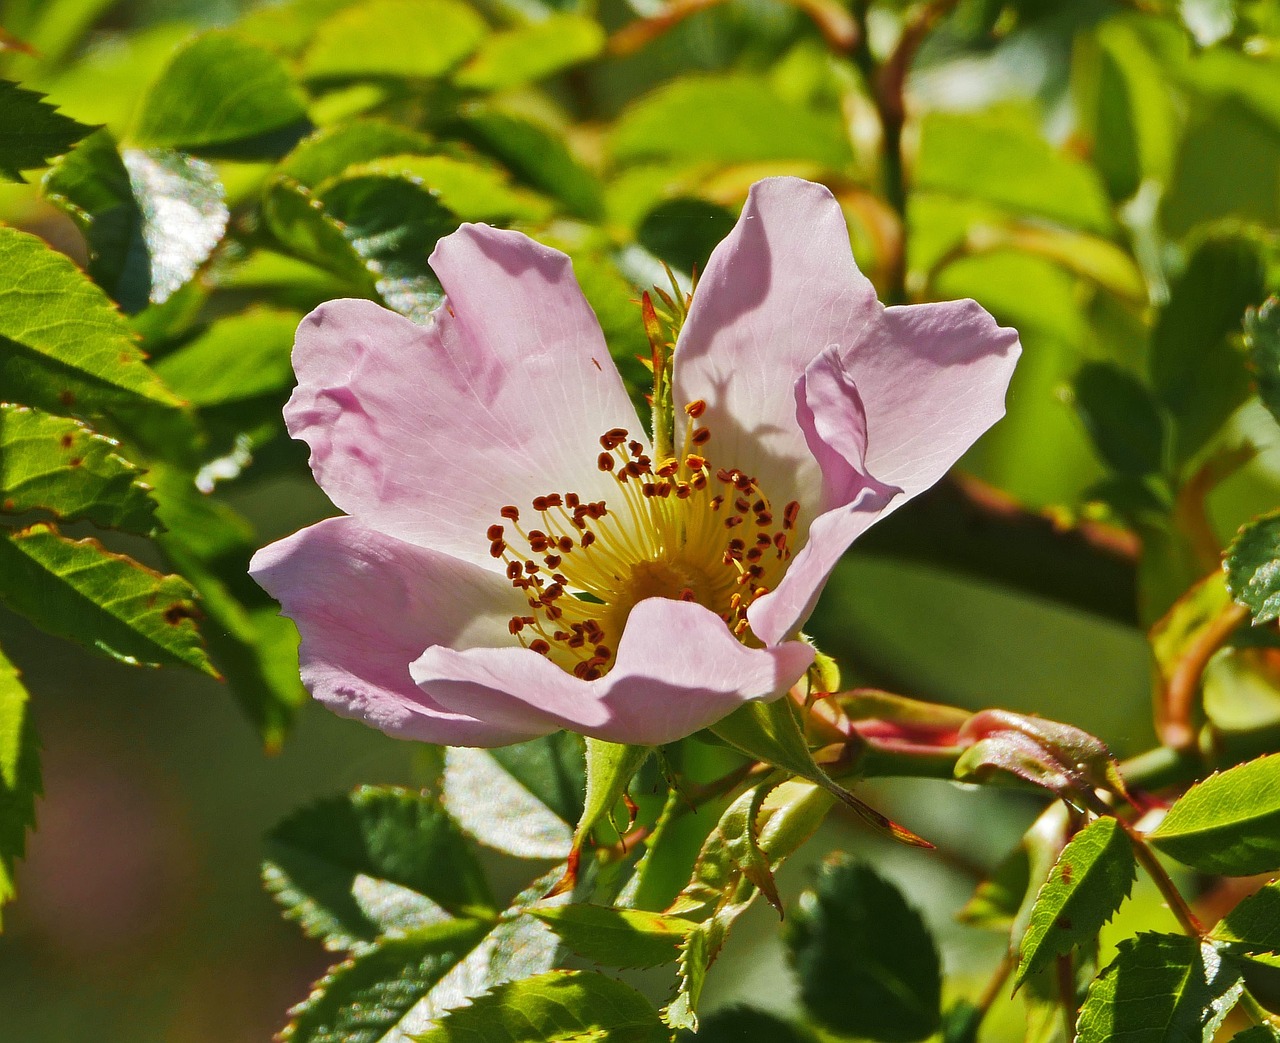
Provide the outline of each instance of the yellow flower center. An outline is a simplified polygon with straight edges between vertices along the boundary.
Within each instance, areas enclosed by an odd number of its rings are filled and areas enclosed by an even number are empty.
[[[587,502],[574,492],[552,492],[532,500],[533,523],[513,504],[500,509],[503,522],[489,527],[490,554],[505,561],[507,578],[526,595],[529,613],[511,617],[509,629],[522,645],[547,656],[582,679],[595,679],[609,670],[629,613],[640,601],[654,597],[697,602],[721,616],[740,640],[749,639],[746,612],[753,601],[775,587],[792,553],[790,542],[799,516],[799,504],[793,500],[777,513],[755,479],[736,469],[715,469],[704,454],[711,432],[694,424],[706,408],[700,400],[686,407],[689,418],[683,454],[656,464],[626,430],[614,429],[601,436],[597,468],[613,478],[618,492],[608,500]]]

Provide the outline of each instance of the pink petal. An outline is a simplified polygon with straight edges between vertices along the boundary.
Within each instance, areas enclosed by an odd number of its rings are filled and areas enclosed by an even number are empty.
[[[852,256],[847,228],[841,209],[825,186],[781,176],[754,185],[733,232],[715,249],[700,281],[678,345],[674,387],[678,407],[700,398],[708,404],[702,421],[713,435],[705,453],[719,467],[736,467],[756,476],[766,494],[778,505],[797,499],[810,522],[818,512],[822,475],[797,418],[794,384],[818,355],[832,345],[851,346],[882,311],[870,282],[860,273]]]
[[[596,681],[582,681],[536,653],[518,647],[460,650],[439,646],[430,648],[411,666],[414,679],[441,705],[472,714],[511,730],[563,727],[611,742],[656,745],[674,741],[716,722],[746,701],[773,698],[788,690],[813,662],[813,649],[794,641],[766,649],[751,649],[736,640],[719,617],[698,604],[654,598],[640,602],[630,613],[611,671]]]
[[[573,490],[587,499],[599,499],[616,488],[596,470],[600,434],[613,427],[625,428],[643,440],[640,424],[606,348],[599,326],[576,283],[569,258],[518,233],[467,224],[438,243],[430,261],[448,295],[425,328],[367,301],[343,300],[322,305],[301,322],[293,356],[299,384],[285,411],[291,435],[309,442],[315,478],[340,509],[383,533],[492,567],[486,531],[506,503],[527,509],[534,496]]]
[[[506,620],[524,604],[510,585],[499,577],[473,565],[384,536],[347,517],[325,520],[260,550],[251,561],[250,573],[282,606],[283,613],[295,621],[302,637],[299,654],[303,682],[314,697],[340,715],[359,719],[393,736],[441,744],[495,746],[532,738],[556,729],[556,725],[512,728],[443,707],[414,685],[409,666],[428,646],[447,642],[465,648],[478,644],[510,643]]]

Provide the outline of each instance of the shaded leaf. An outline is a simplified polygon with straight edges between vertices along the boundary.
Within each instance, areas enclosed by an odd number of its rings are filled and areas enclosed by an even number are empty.
[[[1253,521],[1241,529],[1227,550],[1224,560],[1226,583],[1231,595],[1235,600],[1249,608],[1255,624],[1262,624],[1280,618],[1280,513],[1271,513]]]
[[[306,101],[281,60],[267,49],[226,32],[209,32],[194,38],[176,53],[144,99],[135,134],[142,145],[196,150],[240,145],[256,155],[270,155],[279,151],[278,142],[268,140],[272,134],[295,130],[306,125]]]
[[[48,248],[39,238],[10,228],[0,227],[0,352],[0,400],[23,402],[53,411],[93,412],[147,404],[175,407],[181,403],[146,366],[127,323],[105,295],[67,257]]]
[[[86,519],[100,526],[149,535],[157,531],[156,506],[148,486],[141,481],[144,471],[120,456],[119,442],[94,432],[81,422],[20,406],[0,403],[0,513],[20,514],[32,510],[46,511],[59,521]]]
[[[1262,757],[1213,775],[1194,786],[1174,804],[1160,824],[1147,836],[1161,851],[1182,862],[1204,872],[1238,876],[1262,873],[1280,868],[1280,754]]]
[[[554,14],[549,17],[489,36],[470,60],[454,77],[454,83],[463,88],[485,91],[501,90],[538,80],[596,57],[604,47],[606,33],[595,19],[575,14]]]
[[[687,198],[664,201],[645,216],[637,231],[637,239],[650,253],[683,272],[701,271],[705,268],[711,252],[733,227],[736,217],[727,209],[705,201]]]
[[[681,1032],[676,1037],[679,1043],[813,1043],[815,1038],[808,1030],[793,1023],[787,1022],[768,1012],[750,1007],[740,1006],[716,1012],[704,1020],[696,1033]]]
[[[1242,901],[1215,926],[1208,936],[1210,940],[1233,944],[1243,951],[1280,953],[1280,881],[1272,881]]]
[[[302,73],[310,79],[346,79],[376,77],[427,79],[443,76],[471,54],[486,35],[485,22],[469,7],[454,0],[369,0],[337,12],[320,26],[303,56]]]
[[[24,856],[26,832],[35,825],[35,799],[41,791],[38,745],[28,704],[29,697],[16,669],[0,651],[0,908],[14,897],[14,862]]]
[[[606,966],[621,968],[639,968],[654,967],[677,962],[681,942],[695,926],[681,917],[646,911],[584,904],[571,904],[562,906],[532,907],[529,913],[551,927],[566,945],[581,957]]]
[[[744,163],[777,160],[810,160],[835,169],[844,169],[851,161],[848,140],[838,120],[783,99],[765,81],[744,75],[717,77],[689,77],[666,84],[628,107],[615,124],[610,141],[614,157],[623,162],[662,158],[723,163]]]
[[[1246,337],[1251,365],[1256,378],[1261,399],[1274,418],[1280,423],[1280,298],[1271,297],[1261,307],[1247,315],[1245,322]]]
[[[296,920],[309,936],[321,938],[329,949],[352,949],[390,932],[416,931],[469,911],[485,911],[492,901],[480,867],[460,831],[433,797],[398,788],[365,786],[344,797],[326,799],[293,814],[268,834],[263,874],[265,885],[290,919]]]
[[[1161,472],[1164,466],[1165,426],[1159,407],[1149,390],[1128,372],[1108,363],[1086,363],[1075,378],[1075,404],[1099,454],[1117,472],[1138,477]]]
[[[1108,1043],[1120,1038],[1137,1043],[1163,1043],[1176,1039],[1209,1041],[1244,989],[1239,972],[1218,956],[1212,947],[1190,938],[1153,934],[1142,934],[1120,942],[1118,956],[1091,985],[1077,1023],[1078,1043]]]
[[[220,241],[229,218],[222,187],[212,167],[192,157],[165,150],[130,150],[120,153],[108,131],[98,131],[52,169],[44,180],[44,194],[77,223],[90,250],[89,274],[128,312],[137,312],[151,303],[162,303],[187,282]]]
[[[938,1029],[941,1021],[941,973],[937,949],[924,922],[893,885],[869,868],[842,855],[825,862],[813,889],[802,893],[786,934],[789,958],[800,984],[802,1004],[814,1020],[833,1032],[887,1041],[921,1041]]]
[[[1018,967],[1015,976],[1015,988],[1054,958],[1095,937],[1129,894],[1136,872],[1132,846],[1121,824],[1112,818],[1099,818],[1073,837],[1059,857],[1048,879],[1041,888],[1031,911],[1028,927],[1020,942]]]
[[[108,552],[95,539],[69,540],[49,526],[41,524],[0,537],[0,601],[47,632],[75,641],[131,665],[185,665],[215,675],[194,622],[197,611],[192,588],[181,577],[161,575],[124,556]]]
[[[418,1043],[584,1043],[589,1040],[601,1043],[655,1043],[664,1036],[657,1012],[643,996],[623,983],[596,972],[560,970],[503,985],[478,998],[470,1005],[450,1013],[435,1029],[417,1037]]]
[[[404,178],[427,190],[462,220],[501,223],[541,220],[551,215],[552,207],[549,202],[524,189],[513,187],[507,174],[495,166],[449,156],[391,155],[348,168],[347,175],[365,174]]]
[[[973,894],[957,914],[958,920],[971,926],[1002,932],[1009,931],[1031,885],[1029,855],[1026,847],[1021,844],[996,866],[995,871],[977,886]]]
[[[0,79],[0,174],[8,181],[25,182],[22,171],[44,166],[54,157],[64,154],[78,141],[92,132],[92,128],[66,116],[44,100],[44,94],[22,88],[14,82]]]

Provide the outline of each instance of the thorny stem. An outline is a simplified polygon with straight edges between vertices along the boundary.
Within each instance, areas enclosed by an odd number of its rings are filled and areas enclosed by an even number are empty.
[[[1203,935],[1204,929],[1145,839],[1127,823],[1117,817],[1118,821],[1132,842],[1137,859],[1156,885],[1185,933],[1197,939]]]

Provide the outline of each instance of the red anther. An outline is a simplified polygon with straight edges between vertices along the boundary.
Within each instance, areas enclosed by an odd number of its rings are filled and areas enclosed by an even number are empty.
[[[796,501],[791,501],[785,506],[783,516],[785,529],[790,529],[794,527],[800,511],[800,504]]]
[[[735,499],[734,504],[735,509],[740,513],[744,514],[748,512],[751,506],[749,501],[743,497],[739,497]]]
[[[549,643],[542,639],[536,639],[530,643],[529,647],[532,651],[545,656],[551,651],[551,647]]]
[[[629,462],[625,466],[624,472],[634,478],[642,476],[645,472],[643,468],[634,460]]]
[[[657,495],[662,498],[668,498],[673,488],[672,483],[664,481],[657,484]]]
[[[753,562],[759,562],[763,555],[763,550],[759,547],[753,547],[748,551],[746,553],[746,560]]]
[[[706,401],[699,399],[690,402],[684,407],[687,415],[693,419],[697,419],[701,417],[706,409]]]
[[[786,548],[788,540],[785,532],[777,532],[774,536],[771,542],[778,550],[782,550]],[[758,540],[762,538],[767,539],[769,538],[762,533]]]
[[[632,456],[638,458],[643,454],[644,448],[643,444],[635,440],[633,440],[628,443],[627,448]]]
[[[579,661],[574,667],[572,672],[577,677],[585,680],[587,679],[586,675],[590,668],[588,662],[584,661]]]
[[[519,518],[519,510],[513,505],[508,505],[501,508],[500,515],[516,523]]]
[[[767,511],[763,511],[756,514],[756,524],[761,527],[767,527],[771,525],[773,521],[773,516],[771,512]]]
[[[556,600],[564,594],[564,589],[562,585],[558,583],[554,583],[547,587],[543,594],[544,603]]]
[[[571,636],[568,632],[561,630],[556,630],[552,636],[555,641],[560,642],[567,640]]]
[[[545,499],[549,508],[554,508],[562,506],[564,501],[560,493],[552,493],[546,495]]]
[[[580,505],[580,498],[577,493],[570,492],[565,494],[565,504],[569,509],[577,511]]]
[[[739,472],[735,470],[730,470],[721,468],[716,471],[716,476],[718,480],[724,483],[729,483],[734,481]]]
[[[763,567],[759,565],[751,565],[748,569],[746,574],[754,578],[758,578],[763,575],[764,571]]]
[[[582,633],[578,632],[568,639],[567,643],[570,648],[580,648],[585,646],[586,642],[584,635]]]
[[[559,620],[563,614],[563,610],[554,605],[547,605],[544,610],[549,620],[554,621]]]
[[[607,507],[605,501],[596,501],[589,505],[592,518],[597,520],[606,516],[607,512]]]
[[[763,499],[758,499],[752,506],[752,511],[758,513],[767,510],[768,505],[766,503]]]
[[[766,547],[771,545],[773,541],[768,534],[762,533],[756,535],[756,546]]]
[[[734,550],[741,551],[745,549],[745,542],[739,538],[734,538],[728,544],[729,548]]]
[[[655,483],[647,482],[642,485],[642,490],[645,497],[651,498],[657,494],[657,487]]]
[[[509,632],[513,635],[519,634],[524,625],[522,617],[514,616],[509,621]]]
[[[699,470],[706,466],[706,460],[701,456],[695,454],[691,454],[685,457],[685,464],[692,470]]]
[[[538,566],[533,560],[526,560],[524,563],[524,569],[527,574],[534,575],[540,570]]]
[[[724,501],[723,496],[717,496],[710,499],[709,505],[711,510],[716,511],[720,508]]]
[[[669,459],[654,471],[659,478],[669,478],[675,475],[679,469],[679,461],[675,459]]]
[[[522,617],[522,621],[527,625],[531,626],[536,625],[537,621],[536,616],[526,616]]]
[[[595,542],[596,538],[595,534],[588,529],[583,535],[581,539],[581,546],[585,549],[592,545]]]
[[[684,500],[691,496],[693,490],[689,483],[679,482],[675,487],[675,492],[678,499]]]
[[[600,437],[600,443],[603,448],[610,451],[620,445],[626,440],[628,433],[625,429],[615,428],[610,430]]]
[[[753,488],[755,484],[754,478],[746,475],[740,471],[736,471],[734,481],[735,487],[741,491],[747,491]]]
[[[521,578],[522,572],[521,566],[519,562],[513,561],[507,565],[506,575],[509,580],[516,580]]]
[[[567,578],[562,574],[558,573],[554,573],[552,576],[553,581],[557,583],[564,584],[568,582]]]
[[[604,645],[597,645],[594,649],[594,653],[596,658],[607,661],[612,655],[611,649]]]
[[[696,596],[691,588],[685,587],[681,592],[678,599],[685,602],[696,602]]]
[[[692,444],[699,446],[705,445],[711,439],[711,433],[709,429],[705,427],[701,427],[694,430],[691,437]]]
[[[699,471],[694,474],[691,479],[691,484],[693,488],[700,491],[706,488],[707,484],[707,477],[705,472]]]
[[[744,518],[740,515],[732,515],[724,520],[725,527],[730,529],[742,523]]]
[[[498,541],[502,539],[504,534],[504,527],[496,524],[490,526],[487,531],[487,537],[492,541]]]
[[[546,566],[551,569],[557,569],[563,559],[558,555],[548,555],[543,559]]]
[[[615,459],[611,453],[607,452],[603,452],[598,455],[597,465],[599,470],[605,472],[611,472],[615,464]]]
[[[495,558],[501,558],[505,552],[506,546],[504,542],[500,539],[496,539],[491,542],[490,549],[491,556]]]
[[[572,539],[566,536],[559,538],[557,546],[562,554],[571,552],[573,548],[574,544]]]

